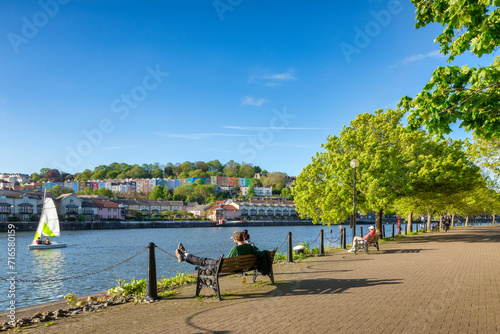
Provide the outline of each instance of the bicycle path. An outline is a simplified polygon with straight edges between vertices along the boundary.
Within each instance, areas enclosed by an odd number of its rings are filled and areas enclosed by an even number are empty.
[[[176,296],[149,304],[113,306],[101,312],[89,313],[59,320],[49,327],[41,326],[25,331],[31,333],[267,333],[298,333],[304,331],[311,333],[499,333],[500,326],[500,225],[452,228],[448,233],[428,233],[404,237],[382,244],[379,252],[372,248],[369,255],[363,252],[356,255],[343,251],[307,259],[300,263],[274,265],[276,285],[271,285],[268,278],[259,276],[257,284],[242,284],[240,277],[226,277],[221,280],[222,293],[233,292],[219,302],[212,297],[194,298],[195,284],[182,287]],[[201,294],[212,295],[212,290],[204,289]]]

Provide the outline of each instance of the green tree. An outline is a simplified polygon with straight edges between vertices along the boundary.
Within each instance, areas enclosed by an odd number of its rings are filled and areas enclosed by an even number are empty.
[[[473,142],[468,145],[467,152],[469,156],[476,164],[482,168],[486,175],[492,179],[492,186],[499,190],[500,186],[500,138],[492,138],[488,140],[475,135],[473,137]]]
[[[189,172],[193,171],[196,169],[196,165],[192,162],[187,161],[183,163],[180,166],[181,173],[185,173],[187,176],[189,173]]]
[[[224,166],[223,171],[224,175],[231,177],[237,176],[239,171],[239,164],[234,161],[235,160],[231,160]]]
[[[242,164],[239,170],[239,177],[246,178],[253,178],[255,173],[254,170],[254,169],[251,165],[247,164]]]
[[[163,199],[166,200],[171,200],[172,198],[172,192],[167,188],[169,187],[163,187]]]
[[[187,185],[182,185],[173,189],[173,200],[176,201],[187,201],[188,194],[188,190]]]
[[[94,168],[94,171],[91,177],[91,179],[95,180],[99,180],[106,179],[106,176],[108,172],[106,169],[102,169],[96,170]]]
[[[206,163],[202,161],[197,161],[196,164],[196,169],[198,169],[202,171],[202,172],[206,172],[208,171],[208,167]]]
[[[281,197],[283,197],[287,198],[291,200],[293,200],[293,196],[290,189],[288,188],[283,188],[281,191]]]
[[[223,167],[219,160],[212,160],[207,163],[207,166],[209,171],[213,171],[218,173],[222,173],[223,169]]]
[[[170,177],[175,175],[174,172],[174,166],[170,161],[164,168],[164,176],[166,177]]]
[[[153,190],[150,195],[149,198],[151,200],[159,200],[164,199],[164,187],[160,185],[157,185]]]
[[[261,179],[252,178],[251,181],[250,185],[253,187],[260,186],[262,186],[262,182]]]
[[[153,164],[151,172],[151,176],[154,178],[159,178],[163,177],[164,173],[163,174],[164,167],[157,162]]]
[[[255,197],[256,197],[255,191],[253,186],[250,186],[248,190],[247,196],[245,196],[249,199]]]
[[[285,187],[286,183],[286,175],[280,172],[273,172],[275,173],[270,173],[265,177],[261,177],[262,185],[269,187],[269,186],[273,187],[273,191],[276,190],[279,194],[284,187]]]
[[[434,71],[430,80],[415,98],[404,96],[399,105],[411,113],[408,119],[410,125],[415,129],[424,124],[430,133],[441,135],[451,133],[450,124],[459,122],[461,127],[472,131],[478,135],[487,139],[492,138],[500,132],[500,59],[498,56],[490,66],[476,68],[453,66],[439,67]],[[499,3],[491,0],[480,1],[412,0],[416,8],[416,28],[420,28],[432,23],[439,23],[444,27],[443,32],[434,40],[440,44],[440,52],[449,56],[447,61],[452,62],[455,57],[469,51],[478,57],[494,52],[500,44],[500,30],[497,25],[500,20]]]
[[[35,182],[36,182],[40,179],[40,175],[37,173],[33,173],[30,175],[30,179]]]
[[[92,176],[92,172],[88,169],[85,169],[82,173],[78,174],[75,178],[75,181],[85,181],[90,180]]]
[[[146,178],[149,176],[147,172],[140,166],[136,165],[133,165],[132,168],[125,173],[127,177],[134,178]]]
[[[60,196],[62,194],[62,190],[61,186],[57,185],[53,186],[50,190],[47,191],[50,192],[56,197]]]
[[[121,171],[117,170],[111,170],[106,173],[106,175],[105,179],[113,179],[117,178],[117,176],[121,174]]]
[[[421,132],[416,132],[413,136],[413,144],[404,155],[409,167],[408,182],[408,192],[398,197],[394,205],[399,213],[416,213],[427,216],[427,230],[431,229],[431,217],[435,214],[441,215],[456,211],[456,203],[462,200],[457,194],[464,194],[484,184],[484,180],[480,173],[479,168],[467,157],[463,141],[441,140],[434,139]]]
[[[109,189],[104,188],[100,188],[94,191],[96,195],[104,196],[109,198],[113,198],[113,194],[111,190]]]
[[[314,223],[321,222],[328,224],[343,222],[348,215],[352,215],[353,177],[353,172],[349,162],[356,157],[359,161],[359,166],[356,170],[356,204],[358,209],[362,211],[375,211],[377,231],[381,229],[382,215],[383,211],[391,206],[397,197],[407,192],[408,176],[411,170],[411,163],[402,158],[405,151],[409,149],[414,141],[411,131],[402,126],[401,119],[403,115],[402,111],[389,109],[385,112],[378,110],[373,114],[360,114],[337,136],[328,137],[327,143],[321,146],[327,150],[318,154],[312,159],[312,163],[305,167],[298,177],[292,190],[297,211],[301,217],[310,217]]]
[[[206,172],[204,172],[200,169],[196,169],[196,170],[189,172],[188,177],[203,177],[207,176]]]

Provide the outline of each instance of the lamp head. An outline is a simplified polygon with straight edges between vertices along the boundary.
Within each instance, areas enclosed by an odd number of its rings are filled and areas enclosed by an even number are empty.
[[[357,159],[353,159],[352,161],[351,159],[350,166],[353,168],[357,168],[359,165],[359,161]]]

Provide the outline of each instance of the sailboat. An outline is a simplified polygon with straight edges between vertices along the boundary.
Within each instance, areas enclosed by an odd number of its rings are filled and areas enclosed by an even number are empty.
[[[60,236],[60,229],[58,216],[56,207],[54,202],[52,198],[46,197],[44,192],[44,199],[43,204],[42,211],[39,222],[34,239],[30,245],[28,245],[28,250],[61,248],[68,246],[64,243],[58,243],[52,242],[52,240],[50,244],[37,244],[36,240],[40,237],[43,243],[45,237],[56,237]]]

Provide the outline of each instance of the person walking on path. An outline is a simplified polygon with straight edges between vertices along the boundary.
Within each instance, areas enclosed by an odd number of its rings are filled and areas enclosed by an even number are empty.
[[[232,257],[253,254],[261,258],[262,252],[258,248],[250,244],[245,243],[243,233],[239,232],[234,232],[232,238],[236,245],[232,248],[227,257]],[[217,264],[217,260],[209,258],[205,258],[196,256],[188,253],[181,242],[175,251],[178,262],[186,261],[188,263],[199,266],[208,267],[213,267]]]
[[[353,239],[352,248],[347,252],[354,252],[355,248],[357,242],[361,241],[365,241],[370,242],[370,241],[375,235],[376,234],[376,230],[374,226],[370,226],[369,228],[370,232],[363,237],[359,237],[355,236]]]

